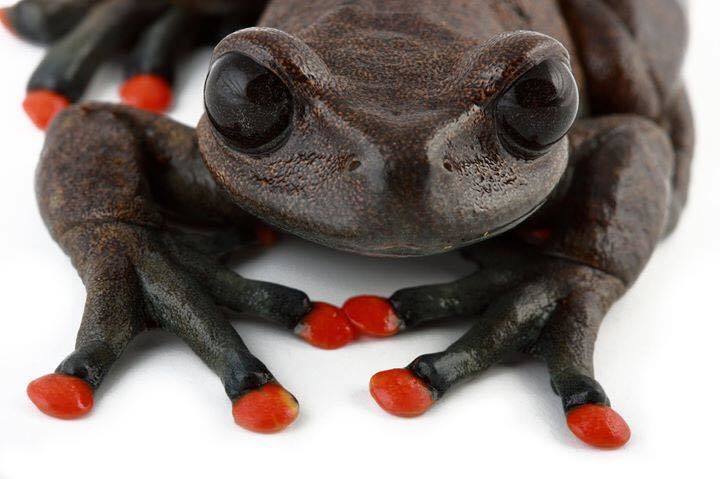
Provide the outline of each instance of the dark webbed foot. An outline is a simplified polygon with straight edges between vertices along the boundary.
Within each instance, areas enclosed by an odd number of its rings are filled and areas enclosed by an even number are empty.
[[[77,419],[92,411],[94,393],[130,341],[145,330],[159,327],[180,337],[218,374],[232,403],[232,413],[237,425],[256,432],[276,432],[288,426],[297,416],[300,407],[294,397],[279,385],[270,371],[250,353],[224,314],[221,307],[235,315],[250,315],[279,325],[318,347],[332,349],[343,346],[356,338],[356,332],[340,309],[325,303],[310,303],[305,293],[276,284],[244,279],[217,261],[238,248],[265,247],[268,228],[263,226],[216,233],[162,233],[128,225],[103,225],[76,232],[75,244],[82,244],[92,252],[84,261],[83,268],[90,269],[84,277],[88,293],[85,311],[74,352],[61,363],[54,374],[44,376],[30,383],[28,394],[33,403],[46,414],[63,419]],[[107,250],[97,251],[98,242],[108,242]]]
[[[380,372],[371,378],[370,391],[380,406],[392,414],[408,417],[422,414],[453,387],[480,374],[509,355],[518,352],[528,352],[544,359],[549,366],[554,390],[560,395],[567,415],[568,426],[584,442],[599,447],[619,447],[629,439],[629,428],[609,406],[609,402],[601,387],[592,377],[592,350],[597,329],[605,312],[625,288],[618,280],[604,273],[566,260],[506,252],[478,246],[475,254],[480,258],[494,258],[477,273],[454,283],[416,288],[399,291],[391,299],[394,311],[405,327],[413,327],[426,322],[459,318],[474,318],[474,325],[466,334],[444,351],[418,357],[405,368]]]
[[[227,6],[220,14],[204,2],[192,2],[187,6],[180,6],[172,0],[22,0],[15,5],[0,12],[0,19],[5,26],[20,37],[33,41],[50,44],[49,50],[29,81],[23,106],[32,121],[41,129],[46,129],[57,114],[71,103],[80,99],[95,72],[101,64],[115,57],[121,50],[130,49],[131,53],[126,70],[127,79],[120,89],[120,96],[126,104],[157,113],[165,112],[171,105],[173,98],[172,88],[175,66],[185,53],[193,47],[213,39],[230,28],[235,30],[252,24],[262,11],[263,2],[224,2]]]
[[[62,362],[55,373],[32,382],[28,388],[29,397],[44,413],[66,419],[79,417],[91,411],[93,391],[100,386],[108,371],[132,339],[147,329],[159,327],[180,337],[220,378],[233,405],[233,416],[239,425],[258,432],[273,432],[288,426],[298,414],[297,401],[279,385],[266,366],[251,354],[220,308],[263,318],[293,330],[312,308],[307,296],[299,291],[274,284],[245,280],[203,253],[183,244],[171,233],[164,233],[130,225],[109,224],[78,228],[67,241],[91,251],[80,266],[88,293],[85,311],[74,352]]]

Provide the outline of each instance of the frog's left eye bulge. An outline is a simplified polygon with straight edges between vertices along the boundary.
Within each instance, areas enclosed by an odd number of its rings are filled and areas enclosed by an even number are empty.
[[[551,146],[563,138],[574,122],[578,109],[578,89],[569,67],[563,62],[557,59],[550,59],[539,64],[519,78],[497,101],[495,113],[499,135],[505,146],[513,153],[519,153],[525,157],[536,157],[543,153]]]
[[[205,106],[208,116],[216,131],[233,147],[245,153],[262,153],[273,150],[287,137],[293,115],[293,99],[290,90],[276,74],[249,57],[238,53],[227,53],[216,60],[210,70],[205,87]]]

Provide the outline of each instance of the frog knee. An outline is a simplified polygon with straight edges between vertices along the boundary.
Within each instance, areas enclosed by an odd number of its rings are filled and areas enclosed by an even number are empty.
[[[641,172],[645,168],[649,177],[653,177],[661,183],[667,183],[672,176],[674,161],[674,152],[671,140],[666,131],[654,121],[645,117],[634,115],[625,115],[616,117],[619,121],[605,131],[596,142],[598,149],[607,148],[618,153],[615,158],[618,167],[637,170]],[[659,193],[665,189],[655,190]]]

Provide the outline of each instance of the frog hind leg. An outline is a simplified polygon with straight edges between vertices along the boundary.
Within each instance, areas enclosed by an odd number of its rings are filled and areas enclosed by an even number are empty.
[[[677,0],[605,0],[594,2],[579,0],[561,0],[560,5],[578,51],[586,78],[592,115],[620,113],[636,114],[657,120],[672,101],[680,85],[680,73],[688,38],[686,14]]]
[[[58,112],[80,98],[100,64],[122,47],[128,44],[150,19],[164,10],[163,4],[156,2],[138,2],[131,0],[118,0],[99,3],[66,35],[52,45],[28,82],[27,93],[23,106],[31,120],[41,129],[46,129]]]

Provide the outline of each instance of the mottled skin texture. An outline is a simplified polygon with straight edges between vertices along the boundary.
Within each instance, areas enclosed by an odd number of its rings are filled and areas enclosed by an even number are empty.
[[[609,404],[608,398],[593,377],[593,345],[603,316],[637,278],[658,242],[674,227],[686,199],[693,144],[693,124],[679,73],[686,42],[685,14],[673,0],[487,0],[407,1],[276,0],[268,3],[257,28],[240,30],[216,46],[215,60],[228,51],[246,53],[278,75],[294,94],[296,109],[291,133],[281,148],[263,155],[246,155],[228,146],[204,116],[196,131],[161,117],[119,106],[88,103],[65,110],[51,126],[38,172],[37,192],[43,216],[54,237],[73,260],[89,292],[76,350],[58,369],[97,385],[128,342],[141,331],[159,326],[180,335],[222,378],[230,399],[273,379],[271,374],[247,349],[223,315],[226,309],[259,316],[293,329],[310,307],[305,294],[280,286],[249,281],[224,268],[216,259],[241,245],[232,238],[252,238],[252,215],[283,230],[329,246],[366,254],[402,256],[432,254],[457,249],[478,265],[478,272],[453,283],[400,290],[390,300],[407,329],[434,320],[473,317],[474,327],[445,351],[421,356],[408,366],[439,397],[452,386],[483,371],[512,352],[525,351],[544,359],[566,410],[585,404]],[[494,101],[518,76],[543,60],[556,57],[570,60],[581,97],[580,116],[566,137],[532,162],[512,155],[499,142],[493,112]]]

